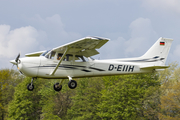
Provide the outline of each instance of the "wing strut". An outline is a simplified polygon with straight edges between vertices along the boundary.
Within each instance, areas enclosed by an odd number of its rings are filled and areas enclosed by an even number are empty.
[[[66,55],[67,51],[68,53],[69,47],[67,45],[65,52],[64,51],[63,55],[58,63],[55,68],[50,74],[50,75],[54,75],[58,68],[61,63]]]

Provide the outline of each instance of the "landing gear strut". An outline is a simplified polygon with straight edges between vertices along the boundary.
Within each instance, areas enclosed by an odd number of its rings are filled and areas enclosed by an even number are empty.
[[[29,91],[33,91],[34,87],[33,82],[34,78],[32,78],[31,83],[30,82],[27,86],[27,88]]]

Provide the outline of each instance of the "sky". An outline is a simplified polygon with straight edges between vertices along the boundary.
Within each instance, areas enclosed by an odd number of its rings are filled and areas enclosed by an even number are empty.
[[[19,52],[23,58],[26,53],[31,53],[33,52],[51,49],[84,37],[91,36],[96,36],[108,38],[111,40],[98,50],[100,54],[93,57],[96,59],[104,59],[123,58],[138,57],[142,55],[161,37],[174,39],[166,64],[176,61],[179,62],[180,58],[180,0],[0,0],[0,69],[11,68],[10,60],[15,59]]]

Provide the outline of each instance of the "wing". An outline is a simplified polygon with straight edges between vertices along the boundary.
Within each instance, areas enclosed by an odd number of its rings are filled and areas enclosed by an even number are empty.
[[[86,37],[81,39],[80,39],[64,45],[60,46],[56,48],[52,49],[52,51],[56,51],[57,52],[62,53],[66,50],[67,46],[69,49],[67,53],[65,54],[72,54],[81,55],[87,57],[88,57],[99,54],[99,52],[95,49],[98,49],[102,47],[105,43],[109,41],[110,40],[106,38],[94,37]]]
[[[105,43],[109,41],[109,39],[96,37],[85,37],[87,38],[83,38],[79,40],[72,42],[56,48],[53,49],[49,52],[54,51],[59,53],[63,53],[63,55],[54,69],[50,74],[50,75],[54,75],[58,68],[64,58],[66,54],[70,54],[81,55],[87,57],[93,56],[94,55],[99,54],[99,52],[95,50],[98,49],[104,45]]]
[[[39,56],[46,51],[40,51],[38,52],[37,52],[25,54],[26,57],[32,57]]]

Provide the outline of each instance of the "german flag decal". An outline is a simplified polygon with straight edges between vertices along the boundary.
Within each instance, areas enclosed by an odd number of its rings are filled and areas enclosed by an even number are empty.
[[[164,46],[165,44],[165,42],[160,42],[160,45]]]

